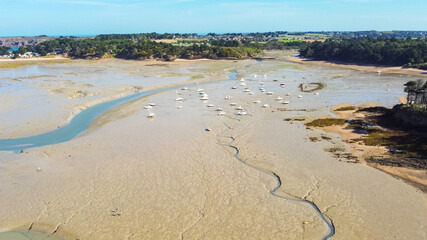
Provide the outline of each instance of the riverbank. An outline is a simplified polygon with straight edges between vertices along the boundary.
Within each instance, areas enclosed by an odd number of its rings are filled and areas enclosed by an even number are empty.
[[[427,77],[427,71],[418,69],[397,67],[383,66],[366,65],[360,64],[353,64],[341,62],[333,61],[321,61],[302,58],[292,56],[281,59],[290,62],[302,64],[307,64],[316,66],[335,67],[346,69],[368,72],[373,73],[378,73],[379,70],[381,75],[382,74],[405,75],[417,76],[422,77]]]
[[[2,98],[9,103],[0,110],[2,139],[8,138],[6,132],[33,133],[52,126],[63,120],[75,104],[84,104],[97,98],[112,96],[115,91],[123,91],[125,86],[143,87],[140,91],[182,82],[213,80],[210,84],[191,87],[187,90],[167,91],[129,102],[106,112],[92,122],[88,129],[70,141],[37,148],[24,149],[22,153],[0,152],[0,190],[9,193],[0,195],[0,205],[9,207],[0,209],[0,231],[31,229],[67,239],[181,239],[216,238],[319,239],[327,237],[334,229],[332,239],[424,239],[427,199],[425,194],[403,181],[365,165],[351,163],[325,152],[324,148],[344,148],[345,144],[339,136],[316,130],[308,130],[301,122],[283,121],[288,118],[315,119],[330,113],[331,106],[355,99],[374,101],[392,105],[402,93],[402,83],[409,79],[391,76],[382,76],[343,69],[321,67],[315,68],[279,61],[212,61],[160,63],[112,60],[86,61],[0,72]],[[326,84],[317,93],[302,92],[298,86],[319,81],[319,75]],[[69,98],[68,89],[82,87],[86,94],[76,98]],[[235,70],[246,85],[239,81],[213,82],[224,79]],[[201,101],[197,90],[200,86],[210,96],[207,102]],[[153,119],[147,118],[149,111],[143,108],[150,102],[157,103],[150,111],[156,115]],[[266,95],[259,91],[260,81],[273,95]],[[216,108],[222,108],[226,114],[219,117]],[[281,97],[290,103],[282,104],[276,97]],[[330,140],[314,142],[309,139],[322,138]],[[43,112],[40,103],[50,106]],[[183,102],[175,101],[177,96],[183,97]],[[60,105],[56,109],[48,102]],[[253,94],[244,91],[246,86]],[[224,96],[233,96],[227,101]]]

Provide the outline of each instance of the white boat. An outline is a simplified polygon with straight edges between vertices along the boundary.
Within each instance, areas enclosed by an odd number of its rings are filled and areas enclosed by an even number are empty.
[[[243,107],[241,106],[239,106],[234,109],[236,110],[243,110]]]
[[[237,106],[237,103],[230,103],[230,106]]]
[[[282,104],[289,104],[291,102],[287,101],[283,101]]]
[[[231,89],[237,89],[237,87],[236,86],[232,86]]]
[[[262,92],[265,92],[265,89],[263,88],[259,90]]]
[[[254,100],[256,101],[253,101],[253,103],[260,103],[262,101],[258,100]]]
[[[219,111],[220,112],[224,110],[222,108],[218,108],[214,111]]]
[[[316,92],[315,95],[319,95],[319,92]]]
[[[261,107],[265,108],[269,108],[271,106],[269,104],[265,104]]]
[[[187,87],[183,87],[183,88],[180,89],[182,90],[188,90],[188,88]]]
[[[252,77],[257,78],[257,75],[255,74],[252,75],[254,76]]]
[[[212,104],[208,104],[207,107],[214,107],[214,105]]]
[[[247,83],[244,82],[240,83],[240,86],[245,86],[246,84]]]
[[[220,116],[227,114],[226,113],[222,111],[217,114]]]
[[[245,89],[244,92],[250,92],[250,90],[249,89]]]
[[[180,106],[177,106],[177,109],[182,109],[184,107]]]
[[[271,92],[268,92],[265,94],[269,95],[273,95],[275,93]]]
[[[149,110],[149,114],[148,114],[147,118],[154,118],[155,114],[153,113]]]
[[[291,96],[291,94],[289,93],[287,93],[286,96]]]
[[[240,82],[245,82],[244,78],[241,78]]]
[[[247,115],[247,112],[241,111],[236,113],[238,114],[236,115]]]
[[[381,74],[381,71],[379,70],[376,72],[379,74]]]
[[[283,99],[283,98],[279,96],[274,99],[277,101],[279,101]]]
[[[302,98],[303,96],[302,95],[298,95],[298,98]]]
[[[147,105],[143,107],[145,108],[143,109],[152,109],[153,107],[149,105]]]
[[[178,97],[177,99],[176,97],[176,101],[183,101],[183,98],[182,97]]]
[[[233,98],[231,96],[227,96],[226,95],[225,100],[231,100]]]
[[[208,96],[209,95],[205,95],[201,98],[200,99],[200,100],[205,101],[209,99]]]
[[[148,105],[154,107],[152,106],[156,106],[156,103],[152,102],[149,102]]]

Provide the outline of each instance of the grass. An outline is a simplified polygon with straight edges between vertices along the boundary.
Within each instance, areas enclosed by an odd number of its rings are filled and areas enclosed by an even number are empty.
[[[343,107],[333,110],[336,111],[350,111],[358,109],[357,107],[353,106],[346,106],[348,107]]]
[[[71,60],[66,59],[62,59],[60,60],[56,60],[38,61],[14,61],[0,62],[0,69],[4,69],[11,68],[13,69],[22,67],[26,66],[37,65],[58,64],[69,63]]]
[[[191,78],[191,80],[201,79],[205,77],[202,75],[192,75]]]
[[[339,125],[340,126],[344,125],[346,122],[346,120],[345,119],[333,118],[326,118],[322,119],[317,119],[313,121],[306,124],[306,126],[311,127],[323,127]]]
[[[296,117],[294,118],[287,118],[283,120],[285,121],[304,121],[307,119],[304,117]]]

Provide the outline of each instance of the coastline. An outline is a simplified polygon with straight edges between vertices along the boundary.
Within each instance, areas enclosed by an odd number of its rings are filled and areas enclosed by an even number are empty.
[[[397,67],[368,65],[348,63],[333,61],[327,61],[313,60],[291,56],[289,57],[279,59],[282,60],[294,63],[304,64],[318,66],[333,67],[360,71],[372,73],[376,73],[381,70],[381,74],[407,75],[423,77],[427,77],[427,71],[418,69]]]
[[[303,124],[287,122],[283,119],[299,117],[315,118],[328,113],[330,104],[343,100],[334,98],[353,91],[359,96],[369,99],[370,95],[363,92],[370,87],[352,80],[357,73],[329,68],[295,68],[278,61],[221,61],[145,62],[112,60],[84,61],[41,69],[48,73],[21,69],[26,78],[18,74],[10,84],[29,83],[27,91],[38,94],[46,94],[46,101],[59,102],[66,113],[74,104],[82,104],[126,90],[136,91],[132,86],[148,89],[184,81],[196,81],[220,80],[230,72],[238,71],[238,77],[246,79],[246,86],[253,90],[253,96],[247,93],[238,81],[213,82],[202,86],[209,95],[208,103],[201,101],[196,86],[180,92],[185,101],[175,102],[178,92],[168,91],[133,101],[106,112],[92,123],[88,130],[73,140],[59,144],[29,149],[21,153],[0,152],[0,187],[9,194],[0,196],[0,204],[9,207],[0,209],[0,231],[31,229],[70,239],[179,239],[220,238],[319,239],[328,235],[329,229],[311,206],[302,202],[285,200],[281,196],[288,196],[313,203],[326,218],[331,220],[335,229],[333,239],[367,239],[404,238],[421,239],[424,235],[427,199],[424,193],[402,181],[366,165],[339,161],[323,149],[343,145],[342,139],[331,134],[331,141],[311,142],[309,138],[323,133],[313,130],[307,130]],[[36,131],[37,127],[48,125],[46,118],[57,120],[57,115],[42,114],[12,118],[16,123],[22,118],[23,125],[2,125],[3,129]],[[319,94],[301,92],[298,84],[311,82],[319,75],[329,81],[325,88],[318,90]],[[401,89],[400,79],[393,77],[379,87],[390,100],[400,93],[386,92],[386,88]],[[253,75],[262,76],[265,88],[274,92],[274,97],[258,92],[259,82]],[[87,91],[87,96],[68,98],[67,91],[56,91],[64,89]],[[144,106],[151,101],[158,104],[152,110],[157,116],[149,120]],[[242,106],[248,114],[239,116],[232,102]],[[274,80],[284,76],[287,85],[284,89]],[[22,104],[17,99],[7,104],[13,110]],[[286,106],[275,99],[278,95],[290,101]],[[358,74],[369,82],[377,75]],[[215,107],[222,107],[227,114],[219,117]],[[121,216],[112,216],[116,207],[122,212]],[[1,113],[5,120],[10,116],[6,110]],[[40,121],[33,124],[32,120],[43,115]],[[34,102],[32,94],[23,96]],[[223,98],[229,95],[233,97],[230,102]],[[348,74],[352,78],[335,78]],[[348,86],[337,91],[335,86]],[[35,105],[28,105],[32,109],[37,109]],[[250,165],[262,171],[245,166]]]

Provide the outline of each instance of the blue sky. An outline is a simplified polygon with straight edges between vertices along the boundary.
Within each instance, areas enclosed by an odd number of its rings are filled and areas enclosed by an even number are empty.
[[[0,36],[49,35],[78,35],[108,33],[166,32],[194,32],[199,33],[218,32],[259,32],[283,30],[292,31],[322,31],[335,30],[339,31],[370,30],[427,30],[427,0],[406,1],[402,0],[231,0],[84,0],[0,0],[1,9],[0,14]]]

